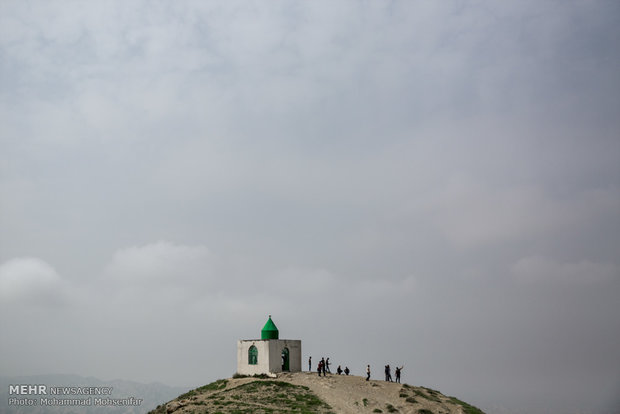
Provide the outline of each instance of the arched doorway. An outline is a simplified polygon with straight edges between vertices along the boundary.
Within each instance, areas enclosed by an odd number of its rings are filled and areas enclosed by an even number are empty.
[[[255,365],[257,364],[258,356],[258,352],[257,348],[253,345],[249,348],[248,353],[248,364],[251,365]]]
[[[290,370],[289,365],[289,352],[288,348],[285,347],[282,351],[282,371],[288,371]]]

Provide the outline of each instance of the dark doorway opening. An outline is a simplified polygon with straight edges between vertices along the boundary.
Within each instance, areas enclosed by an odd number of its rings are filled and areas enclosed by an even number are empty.
[[[288,348],[284,348],[282,351],[282,371],[288,371],[290,370],[289,361],[289,352]]]

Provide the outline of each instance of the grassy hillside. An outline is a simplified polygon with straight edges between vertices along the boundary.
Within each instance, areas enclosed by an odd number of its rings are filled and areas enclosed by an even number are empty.
[[[259,414],[310,413],[326,414],[331,413],[400,413],[423,414],[484,414],[482,411],[456,398],[446,396],[438,391],[429,388],[376,381],[366,382],[362,377],[330,375],[326,378],[307,373],[282,374],[276,379],[241,378],[220,380],[188,392],[171,401],[156,408],[150,414],[213,413],[228,414],[255,413]]]
[[[294,385],[288,382],[268,380],[257,380],[231,387],[226,387],[228,380],[220,380],[199,388],[181,396],[174,401],[151,411],[152,414],[165,414],[173,412],[186,413],[249,413],[333,413],[328,405],[320,399],[305,386]]]

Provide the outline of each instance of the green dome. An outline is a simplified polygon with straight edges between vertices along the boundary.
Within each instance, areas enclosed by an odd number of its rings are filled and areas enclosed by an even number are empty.
[[[261,332],[261,339],[278,339],[279,337],[279,332],[276,326],[272,320],[270,314],[268,320],[264,326]]]

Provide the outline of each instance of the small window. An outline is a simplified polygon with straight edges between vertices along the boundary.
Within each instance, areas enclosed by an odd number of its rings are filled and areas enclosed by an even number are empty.
[[[258,352],[257,348],[253,345],[249,348],[248,353],[248,363],[251,365],[255,365],[257,364],[258,356]]]

